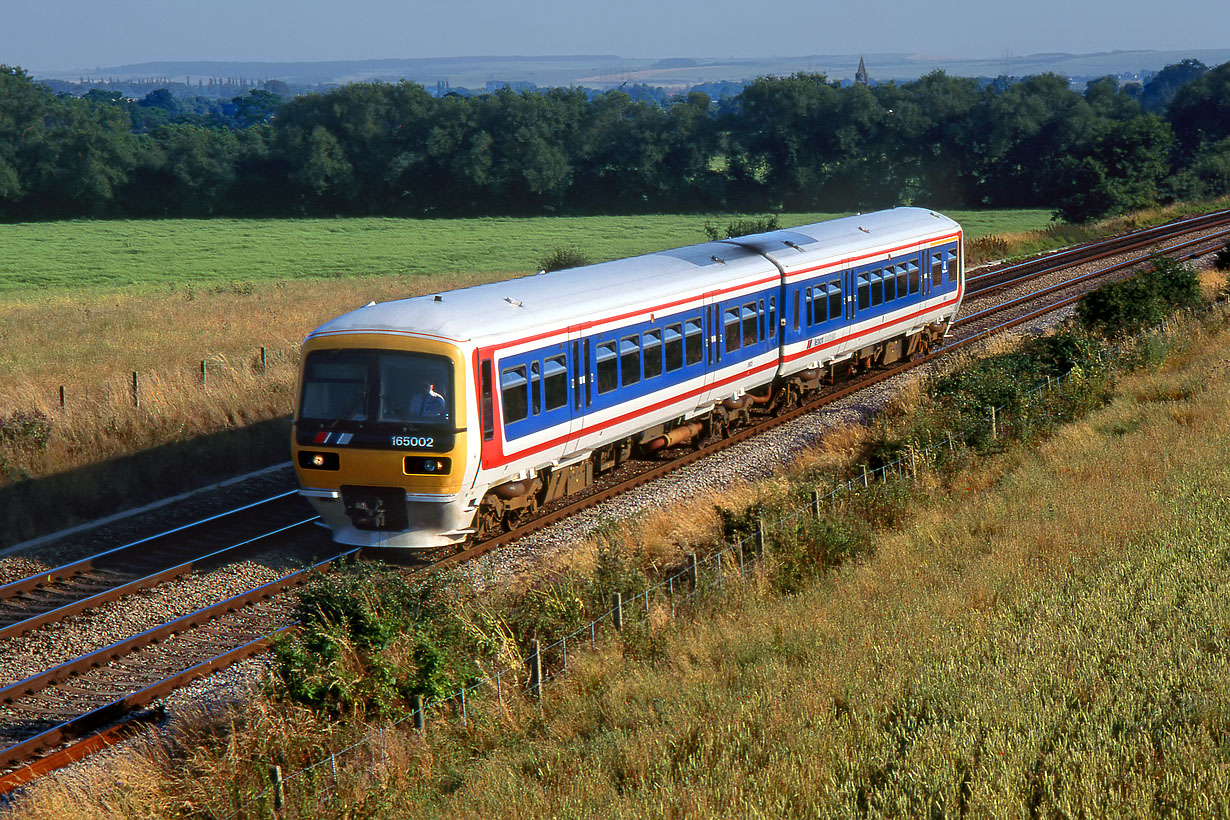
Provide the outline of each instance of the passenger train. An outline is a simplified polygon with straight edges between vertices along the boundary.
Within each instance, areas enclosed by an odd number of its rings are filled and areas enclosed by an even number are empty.
[[[925,209],[904,207],[360,308],[312,330],[305,341],[292,448],[301,488],[339,542],[358,546],[423,548],[453,545],[511,528],[539,506],[582,489],[633,455],[705,440],[748,422],[751,411],[776,412],[796,406],[825,382],[926,352],[943,338],[961,303],[964,287],[961,226],[948,217]]]

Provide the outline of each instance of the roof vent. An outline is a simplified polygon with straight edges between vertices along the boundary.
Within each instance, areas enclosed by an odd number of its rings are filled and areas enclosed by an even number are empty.
[[[859,226],[859,230],[865,233],[870,233],[869,229],[865,227],[861,226]]]
[[[523,306],[523,301],[515,299],[506,296],[505,301],[514,307],[519,308]]]
[[[376,301],[372,300],[363,307],[371,307],[377,305]]]
[[[725,264],[725,260],[722,258],[715,255],[711,255],[711,260],[718,264]]]
[[[438,294],[436,294],[433,298],[434,303],[435,302],[442,302],[443,300],[442,295]]]
[[[803,249],[794,242],[790,240],[783,240],[783,243],[787,246],[803,253]]]

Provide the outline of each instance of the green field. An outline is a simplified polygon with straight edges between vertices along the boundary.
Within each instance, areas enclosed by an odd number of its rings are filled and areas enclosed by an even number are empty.
[[[738,215],[652,215],[634,216],[443,219],[418,220],[383,218],[276,220],[169,220],[79,221],[0,225],[0,294],[18,299],[47,290],[74,290],[138,292],[187,286],[208,287],[243,282],[397,274],[423,275],[469,273],[500,275],[532,273],[554,247],[577,248],[594,263],[704,241],[706,221],[723,228]],[[1047,228],[1051,212],[1042,210],[948,212],[965,226],[969,237]],[[840,214],[801,213],[780,215],[783,228],[831,218]]]

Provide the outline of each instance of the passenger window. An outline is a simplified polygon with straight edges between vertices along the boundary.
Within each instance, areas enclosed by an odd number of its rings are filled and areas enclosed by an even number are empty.
[[[622,385],[627,386],[639,382],[641,377],[641,348],[638,334],[621,339],[620,345],[620,368]]]
[[[931,271],[932,285],[940,285],[942,281],[944,254],[942,252],[932,253],[932,269]]]
[[[664,331],[665,335],[665,370],[670,373],[683,367],[683,345],[682,324],[677,323],[667,326]]]
[[[880,270],[872,271],[870,275],[872,306],[879,306],[883,301],[882,276]]]
[[[685,340],[686,364],[693,365],[702,362],[704,355],[703,334],[700,317],[685,321]]]
[[[908,291],[907,280],[907,264],[901,264],[896,267],[896,290],[897,298],[901,298],[907,295]]]
[[[657,330],[644,332],[643,337],[644,367],[644,376],[647,380],[661,374],[663,367],[663,354],[660,334]]]
[[[829,319],[837,318],[841,316],[842,304],[840,282],[835,279],[830,282],[827,286],[827,290],[829,313]]]
[[[794,291],[794,316],[793,327],[796,334],[800,329],[801,314],[800,307],[800,300],[802,288]]]
[[[768,338],[775,338],[778,327],[776,308],[776,296],[771,296],[769,300]]]
[[[958,271],[957,256],[957,252],[954,250],[947,251],[948,271],[948,282],[951,283],[956,281]]]
[[[911,262],[908,266],[909,292],[911,295],[919,293],[920,279],[919,273],[920,269],[919,263]]]
[[[896,294],[894,268],[891,266],[884,268],[884,277],[883,281],[884,287],[884,298],[885,302],[890,302],[896,298]]]
[[[810,326],[816,322],[814,300],[813,288],[808,287],[806,291],[806,309],[807,325]]]
[[[615,389],[618,385],[618,360],[616,352],[616,345],[614,341],[599,343],[596,348],[596,361],[597,393],[602,394]]]
[[[740,340],[740,324],[739,309],[737,308],[727,309],[724,313],[724,322],[725,350],[728,352],[736,351],[741,347]]]
[[[759,341],[759,314],[757,310],[757,304],[753,302],[743,305],[742,310],[743,332],[743,342],[744,346],[750,346]]]
[[[501,387],[504,423],[508,424],[525,419],[528,415],[526,366],[522,365],[503,370],[501,374]]]
[[[535,361],[530,364],[530,392],[532,408],[532,414],[537,415],[541,413],[541,370],[539,362]]]
[[[568,385],[566,360],[564,355],[560,355],[546,359],[543,366],[544,406],[547,412],[563,407],[567,404]]]
[[[870,308],[870,298],[871,291],[868,273],[862,273],[858,275],[858,309],[861,311]]]
[[[481,418],[483,438],[486,442],[492,440],[494,436],[492,363],[488,358],[481,361],[480,371],[481,393]]]

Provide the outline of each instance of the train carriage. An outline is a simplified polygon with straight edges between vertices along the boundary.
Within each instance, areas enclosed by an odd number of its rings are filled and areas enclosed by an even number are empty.
[[[451,544],[511,526],[541,504],[577,491],[639,450],[650,451],[725,432],[748,419],[751,409],[790,407],[826,379],[919,353],[941,338],[959,306],[963,285],[958,224],[924,209],[898,209],[361,308],[318,327],[307,339],[292,449],[303,490],[339,541],[364,546],[429,547]]]

